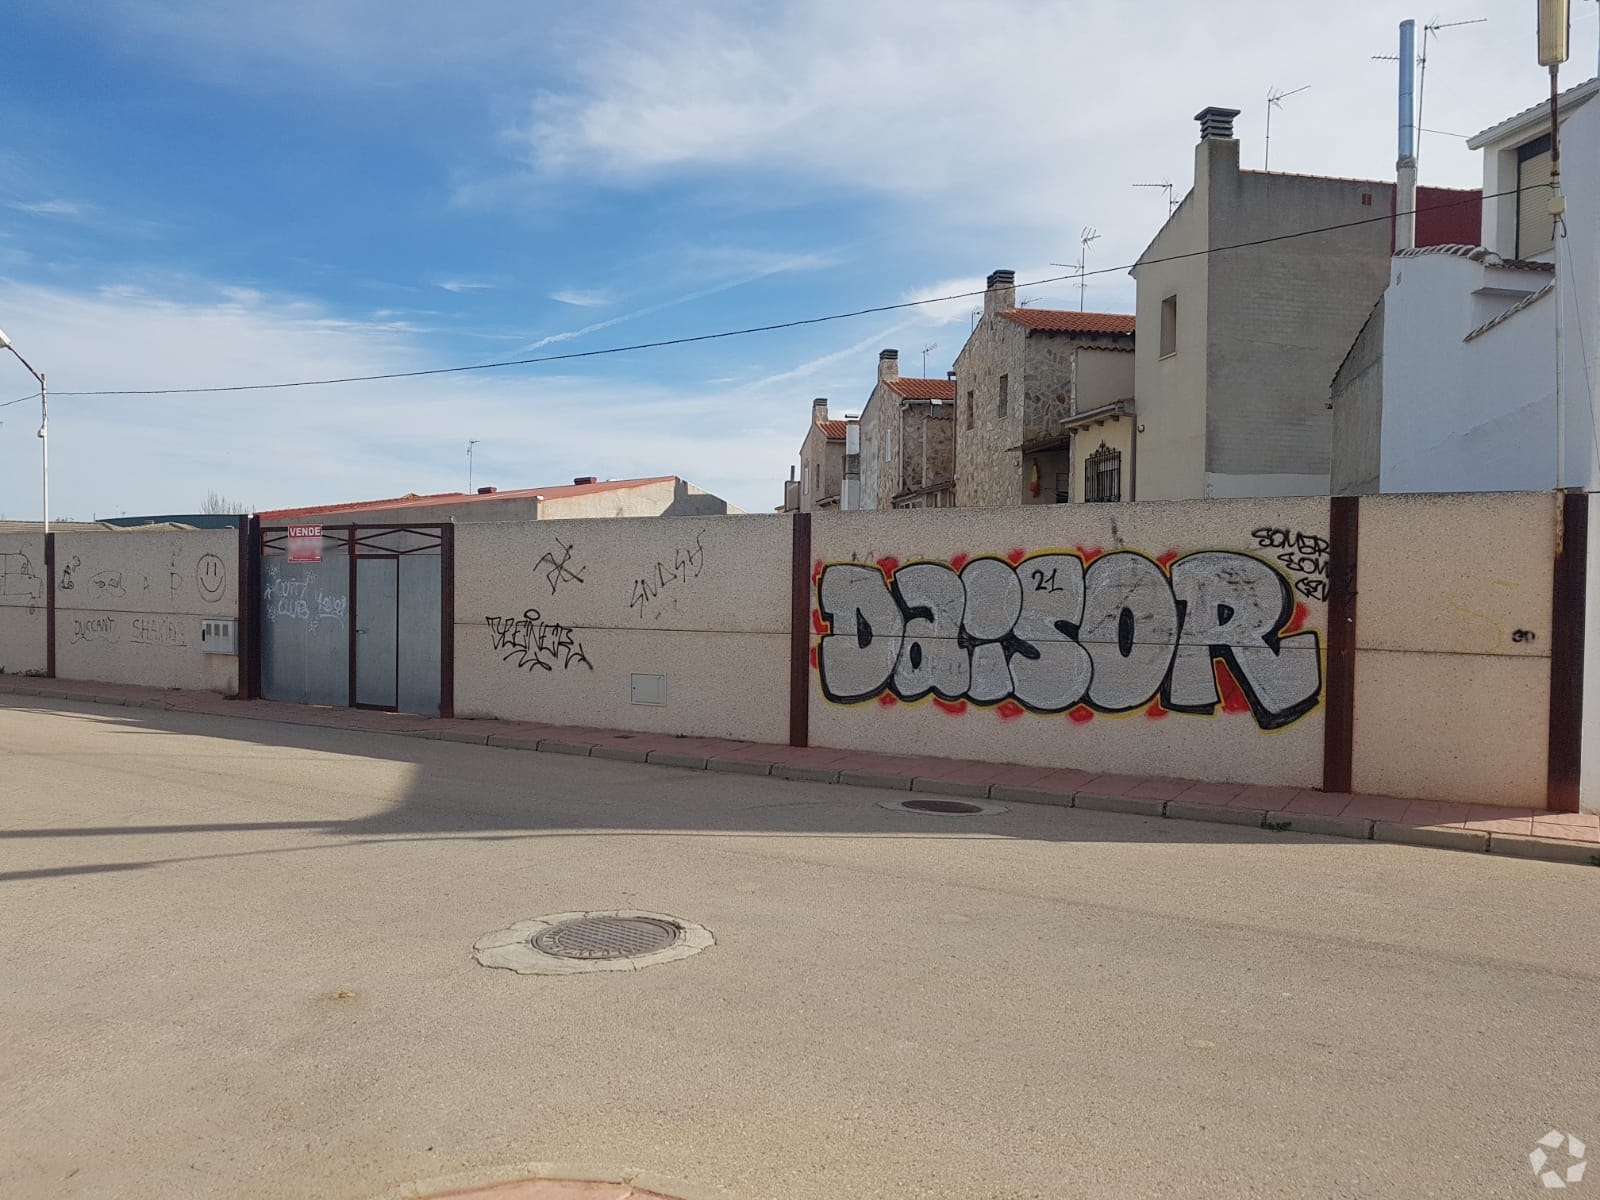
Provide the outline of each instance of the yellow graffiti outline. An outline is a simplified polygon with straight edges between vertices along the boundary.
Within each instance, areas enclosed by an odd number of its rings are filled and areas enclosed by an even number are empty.
[[[829,626],[826,633],[816,634],[814,624],[811,651],[817,662],[810,669],[816,691],[830,707],[844,709],[905,707],[914,709],[929,706],[937,708],[932,693],[911,702],[896,697],[894,705],[881,705],[881,693],[862,701],[842,702],[829,699],[821,688],[820,650],[822,638],[832,635],[831,621],[821,614],[820,593],[821,575],[831,566],[874,566],[884,574],[886,585],[892,585],[893,575],[904,567],[916,565],[937,565],[950,568],[949,560],[915,558],[897,562],[894,571],[885,573],[877,559],[822,561],[819,569],[813,565],[811,585],[811,618]],[[1308,630],[1318,633],[1319,683],[1317,703],[1288,724],[1272,729],[1255,728],[1257,733],[1268,736],[1280,734],[1297,727],[1313,714],[1322,711],[1326,703],[1328,632],[1325,628]],[[1043,557],[1075,557],[1086,570],[1092,560],[1086,559],[1082,548],[1075,548],[1043,549],[1028,554],[1014,563],[1006,555],[990,553],[970,555],[964,560],[962,570],[968,563],[984,559],[1002,562],[1018,571],[1029,561]],[[1227,553],[1251,558],[1263,564],[1288,583],[1293,603],[1323,603],[1302,595],[1294,589],[1292,580],[1280,565],[1252,551],[1217,546],[1207,549],[1191,550],[1175,556],[1172,563],[1200,553]],[[1056,713],[1038,713],[1010,697],[996,702],[984,702],[963,698],[970,709],[994,711],[1008,702],[1021,707],[1023,716],[1054,720],[1067,719],[1072,708]],[[1137,717],[1156,720],[1167,718],[1148,718],[1149,709],[1161,701],[1158,694],[1144,707],[1113,713],[1092,709],[1095,719],[1125,720]],[[1171,583],[1170,564],[1162,564],[1158,557],[1136,548],[1120,547],[1113,550],[1102,549],[1092,557],[1096,559],[1110,553],[1133,553],[1150,561]],[[1219,704],[1217,711],[1207,714],[1170,709],[1162,710],[1170,717],[1216,719],[1240,714],[1229,713]],[[1213,654],[1211,658],[1213,674],[1219,661],[1232,674],[1223,657]],[[1273,632],[1278,638],[1285,636],[1281,626]],[[1306,626],[1294,633],[1308,631]],[[939,708],[946,715],[956,715]]]

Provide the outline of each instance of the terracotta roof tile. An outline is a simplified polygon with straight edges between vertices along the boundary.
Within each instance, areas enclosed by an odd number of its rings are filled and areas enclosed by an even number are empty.
[[[827,440],[837,440],[841,441],[845,439],[846,421],[836,419],[816,422],[818,426],[822,429]]]
[[[1133,315],[1030,308],[1006,309],[999,314],[1027,328],[1040,331],[1111,335],[1134,335],[1135,319]]]
[[[919,377],[897,377],[885,381],[888,387],[902,397],[910,399],[923,399],[954,400],[956,395],[954,380]]]

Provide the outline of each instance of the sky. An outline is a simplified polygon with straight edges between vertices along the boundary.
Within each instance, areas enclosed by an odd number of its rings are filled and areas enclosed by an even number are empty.
[[[860,410],[874,385],[878,349],[894,346],[907,373],[944,376],[970,329],[973,298],[678,346],[404,380],[203,395],[73,396],[73,392],[238,385],[426,370],[691,337],[975,291],[994,268],[1016,269],[1021,299],[1037,306],[1132,312],[1133,285],[1125,270],[1166,219],[1164,180],[1187,192],[1201,107],[1234,106],[1244,166],[1262,166],[1267,95],[1302,88],[1272,112],[1272,169],[1388,180],[1394,176],[1396,87],[1396,24],[1405,17],[1445,24],[1428,49],[1419,173],[1428,185],[1479,186],[1482,166],[1463,139],[1546,96],[1530,0],[1441,0],[1425,11],[1398,0],[1348,0],[1337,6],[1245,0],[857,0],[547,3],[542,0],[81,0],[16,8],[6,19],[6,77],[0,85],[0,327],[50,383],[51,514],[56,519],[196,511],[212,490],[255,510],[465,489],[470,438],[475,486],[534,487],[572,480],[679,474],[753,512],[778,506],[815,397],[828,396],[836,415]],[[0,408],[0,517],[36,519],[41,508],[37,396]],[[1563,87],[1595,73],[1597,2],[1573,0],[1573,55]],[[30,393],[22,365],[0,355],[0,406]],[[1088,285],[1034,282],[1068,274],[1090,229]]]

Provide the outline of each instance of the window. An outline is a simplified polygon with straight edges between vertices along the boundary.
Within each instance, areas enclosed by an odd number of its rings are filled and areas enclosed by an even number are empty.
[[[975,393],[972,389],[967,392],[967,398],[965,420],[965,427],[970,430],[974,428]]]
[[[1008,409],[1009,374],[1001,374],[998,382],[997,417],[1002,419],[1006,417]]]
[[[1517,149],[1517,235],[1515,257],[1524,258],[1552,250],[1554,246],[1554,222],[1549,210],[1551,171],[1551,142],[1548,134]]]
[[[1086,502],[1120,502],[1120,481],[1121,453],[1111,449],[1103,442],[1085,461],[1085,477],[1084,498]]]
[[[1176,353],[1177,345],[1177,297],[1173,294],[1162,301],[1160,314],[1159,351],[1161,357],[1167,357]]]
[[[1070,472],[1056,472],[1055,477],[1055,504],[1070,504],[1070,490],[1071,476]]]

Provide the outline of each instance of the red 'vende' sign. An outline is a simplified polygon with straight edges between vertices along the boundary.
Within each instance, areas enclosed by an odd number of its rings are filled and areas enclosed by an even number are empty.
[[[288,527],[288,537],[287,560],[292,563],[316,563],[322,561],[322,525],[298,525]]]

